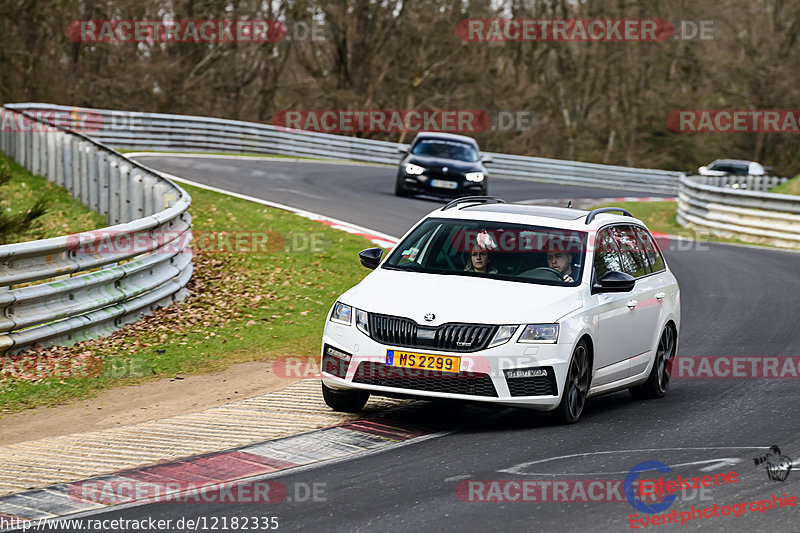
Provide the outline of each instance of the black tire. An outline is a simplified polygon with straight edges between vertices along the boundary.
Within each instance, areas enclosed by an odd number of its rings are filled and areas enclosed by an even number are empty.
[[[672,362],[676,353],[676,335],[675,331],[671,325],[667,325],[663,331],[656,350],[656,354],[653,366],[646,382],[638,386],[629,389],[631,396],[636,399],[653,399],[663,397],[666,393],[669,386]]]
[[[359,412],[367,402],[370,395],[368,392],[357,390],[336,390],[328,387],[322,382],[322,387],[323,397],[326,404],[335,411],[352,413]]]
[[[569,424],[577,422],[584,408],[591,374],[589,353],[586,341],[580,340],[573,352],[568,370],[561,401],[557,408],[552,412],[556,422],[563,424]]]

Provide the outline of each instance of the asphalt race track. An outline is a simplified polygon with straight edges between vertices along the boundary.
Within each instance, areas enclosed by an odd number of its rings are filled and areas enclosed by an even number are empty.
[[[278,516],[282,531],[629,531],[633,507],[626,501],[596,502],[575,501],[473,502],[463,489],[468,480],[623,480],[633,465],[650,460],[663,462],[685,477],[736,470],[738,483],[713,488],[705,495],[683,493],[667,512],[771,498],[771,494],[799,496],[800,472],[792,471],[784,482],[773,481],[752,461],[774,443],[800,466],[800,394],[797,379],[675,379],[664,400],[635,401],[625,392],[590,399],[579,424],[555,427],[546,415],[518,410],[496,410],[484,419],[465,417],[447,434],[375,454],[273,476],[290,490],[304,483],[324,483],[324,501],[287,501],[271,504],[152,504],[106,512],[93,518],[153,518]],[[683,312],[679,356],[798,356],[800,343],[796,301],[800,291],[800,254],[766,249],[673,241],[665,255],[681,284]],[[325,214],[399,237],[424,214],[442,204],[431,200],[396,198],[393,194],[394,169],[358,165],[173,157],[138,157],[146,165],[190,180]],[[693,520],[681,526],[655,525],[646,530],[797,531],[799,506]],[[490,194],[510,199],[642,196],[636,193],[495,179],[490,185]],[[421,404],[431,418],[448,418],[448,411],[467,409],[464,405],[427,403]],[[355,256],[352,268],[361,268]]]
[[[157,157],[144,156],[134,158],[152,168],[204,184],[325,215],[399,237],[424,215],[443,205],[443,201],[433,198],[399,198],[394,195],[395,168],[368,165],[285,161],[274,161],[267,158],[251,159],[190,158],[161,156]],[[492,179],[489,183],[489,194],[511,201],[550,198],[589,198],[635,196],[650,196],[649,193],[567,186],[511,180]]]

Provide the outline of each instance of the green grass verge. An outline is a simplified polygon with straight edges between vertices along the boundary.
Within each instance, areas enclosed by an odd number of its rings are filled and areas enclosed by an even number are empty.
[[[356,253],[372,244],[366,240],[283,211],[198,188],[184,185],[192,197],[193,230],[202,238],[203,232],[258,232],[267,236],[268,248],[282,237],[284,244],[276,251],[265,253],[202,253],[194,256],[195,272],[190,283],[191,295],[181,304],[164,309],[105,338],[86,341],[69,348],[56,347],[5,360],[3,372],[7,375],[0,383],[0,408],[7,412],[43,405],[51,405],[89,396],[107,388],[185,373],[214,372],[236,362],[266,360],[282,355],[317,356],[326,314],[338,295],[362,279],[368,271],[360,266]]]
[[[0,244],[5,244],[35,240],[96,229],[107,225],[106,218],[84,206],[66,190],[41,176],[34,176],[10,158],[0,153],[0,168],[8,165],[10,181],[0,185],[0,209],[4,215],[13,217],[27,212],[39,201],[44,204],[45,213],[24,227],[7,232],[0,233]]]
[[[800,196],[800,174],[786,182],[770,190],[770,192],[775,193],[792,195],[796,195]]]

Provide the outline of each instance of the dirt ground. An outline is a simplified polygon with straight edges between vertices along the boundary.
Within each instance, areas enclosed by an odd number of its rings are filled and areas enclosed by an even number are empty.
[[[66,405],[54,407],[42,407],[3,416],[0,420],[0,445],[26,441],[49,437],[99,430],[138,423],[202,410],[236,400],[267,393],[287,387],[296,381],[277,376],[271,372],[271,362],[248,362],[233,365],[218,374],[183,375],[154,382],[108,390],[89,400],[82,400]]]

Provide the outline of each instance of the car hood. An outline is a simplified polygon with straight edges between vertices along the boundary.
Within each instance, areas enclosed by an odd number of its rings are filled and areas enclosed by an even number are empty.
[[[580,287],[564,287],[478,278],[471,276],[447,275],[397,271],[379,268],[339,298],[342,302],[368,312],[407,317],[420,324],[436,326],[444,323],[457,322],[495,324],[517,324],[553,322],[582,306]],[[430,313],[435,315],[435,320],[427,321],[423,318]]]
[[[423,167],[429,170],[439,170],[443,167],[448,167],[449,171],[458,172],[486,172],[480,161],[470,162],[433,157],[410,155],[405,159],[404,164],[412,163]]]

